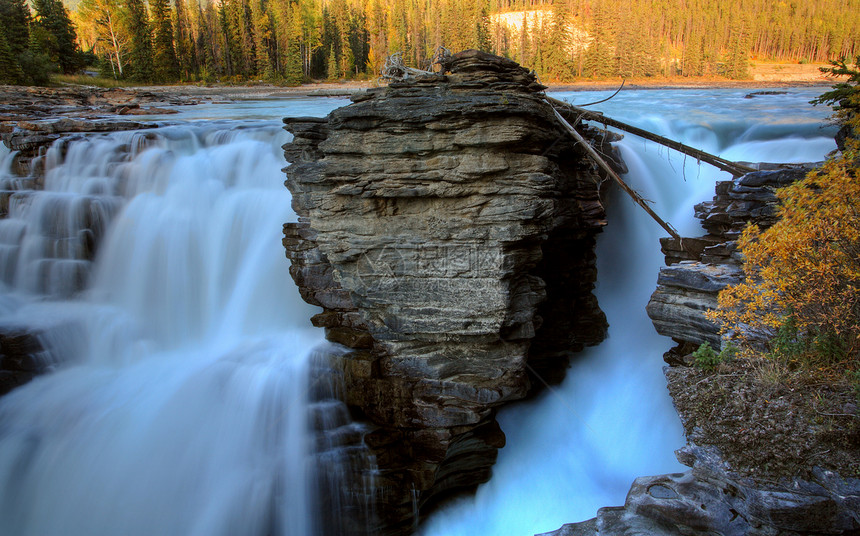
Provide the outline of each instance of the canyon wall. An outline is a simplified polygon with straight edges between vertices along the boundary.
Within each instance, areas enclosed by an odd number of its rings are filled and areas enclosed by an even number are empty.
[[[601,508],[594,519],[567,525],[543,536],[556,536],[649,534],[668,536],[692,534],[751,535],[828,535],[860,533],[860,483],[857,456],[860,446],[856,398],[849,390],[840,391],[823,386],[800,386],[766,379],[766,359],[738,359],[714,372],[694,366],[691,353],[706,341],[719,351],[722,342],[719,327],[705,318],[705,311],[716,308],[718,291],[741,280],[743,258],[737,251],[737,240],[748,221],[766,229],[777,221],[778,201],[774,191],[804,177],[810,168],[802,166],[762,166],[771,167],[717,184],[714,199],[695,206],[695,212],[707,232],[705,236],[661,239],[667,265],[660,270],[657,286],[646,309],[659,333],[673,338],[678,345],[663,356],[670,366],[664,369],[669,390],[685,431],[687,445],[675,452],[679,462],[691,468],[684,473],[639,477],[633,482],[623,506]]]

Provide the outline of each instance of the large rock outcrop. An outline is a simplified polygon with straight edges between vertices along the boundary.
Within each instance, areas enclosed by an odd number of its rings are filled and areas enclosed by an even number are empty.
[[[718,291],[741,281],[742,274],[741,260],[736,250],[736,242],[748,221],[754,223],[763,229],[775,224],[777,201],[774,190],[804,177],[809,169],[796,166],[753,172],[716,185],[716,194],[712,201],[695,205],[695,213],[708,233],[701,237],[676,239],[663,237],[661,244],[668,265],[660,270],[656,290],[652,295],[646,309],[658,333],[671,337],[677,342],[698,347],[702,342],[708,342],[715,348],[721,347],[719,326],[704,317],[705,311],[716,308]]]
[[[678,451],[678,458],[693,469],[683,473],[637,478],[631,487],[624,506],[601,508],[595,518],[584,522],[565,525],[558,530],[539,536],[612,536],[635,535],[670,536],[705,535],[740,536],[797,536],[852,535],[860,532],[860,485],[858,479],[845,479],[830,471],[817,470],[811,480],[794,479],[765,483],[742,477],[729,471],[719,452],[713,449],[688,446]]]
[[[417,511],[450,490],[470,487],[487,479],[504,437],[494,419],[495,407],[528,395],[530,371],[551,377],[565,368],[571,353],[603,339],[607,323],[591,292],[596,278],[593,244],[604,223],[597,172],[562,130],[533,75],[513,62],[472,50],[455,55],[445,66],[448,74],[426,75],[353,97],[354,104],[334,111],[325,119],[291,118],[284,121],[295,139],[285,146],[287,181],[300,222],[285,225],[285,244],[292,274],[305,300],[324,309],[311,320],[326,331],[329,339],[354,349],[343,357],[347,403],[376,428],[364,438],[378,459],[377,508],[383,533],[409,532]],[[587,134],[609,154],[612,150],[603,136],[595,132]]]

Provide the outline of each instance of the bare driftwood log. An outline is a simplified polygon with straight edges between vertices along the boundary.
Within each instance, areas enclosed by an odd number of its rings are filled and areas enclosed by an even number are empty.
[[[387,80],[404,80],[413,77],[424,75],[433,74],[432,72],[406,66],[402,57],[402,52],[395,52],[386,58],[384,65],[381,72],[381,78]]]
[[[655,142],[712,165],[735,176],[740,176],[757,170],[725,159],[650,132],[645,130],[605,116],[603,114],[584,109],[551,97],[546,98],[553,105],[561,107],[580,118],[586,120],[595,121],[608,126],[612,126],[632,134]]]

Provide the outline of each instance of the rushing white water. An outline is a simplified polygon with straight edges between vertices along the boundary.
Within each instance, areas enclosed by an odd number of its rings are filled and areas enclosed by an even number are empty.
[[[276,121],[248,125],[248,120],[324,114],[346,100],[292,100],[192,107],[178,116],[188,124],[135,133],[118,133],[56,146],[46,157],[46,193],[30,193],[24,180],[9,177],[10,153],[0,152],[0,189],[13,190],[9,217],[0,223],[0,326],[23,326],[40,334],[44,364],[55,369],[0,399],[0,536],[107,535],[307,535],[326,530],[343,497],[329,493],[324,520],[313,514],[316,480],[341,481],[337,469],[312,476],[309,443],[323,444],[325,458],[336,466],[338,437],[361,434],[350,427],[322,438],[309,435],[309,421],[349,427],[347,414],[319,392],[307,393],[308,353],[322,341],[322,332],[307,328],[313,309],[303,304],[291,282],[280,241],[282,223],[293,218],[283,180],[280,146],[286,138]],[[574,363],[564,384],[534,401],[502,412],[499,419],[508,437],[492,482],[428,520],[426,534],[528,535],[592,516],[598,507],[621,503],[634,476],[678,470],[671,451],[683,443],[664,385],[660,357],[671,343],[655,334],[643,312],[661,260],[656,239],[662,231],[619,195],[608,206],[610,224],[598,243],[599,299],[611,322],[610,338]],[[607,113],[732,159],[794,161],[819,160],[834,144],[817,128],[826,112],[803,106],[816,92],[794,91],[790,94],[743,100],[743,93],[722,91],[625,92],[602,107]],[[622,144],[631,183],[656,203],[657,211],[686,234],[696,233],[690,205],[710,197],[717,172],[628,136]],[[592,94],[565,95],[579,102],[594,100]],[[245,122],[194,122],[244,118]]]
[[[236,535],[308,535],[314,531],[309,454],[314,438],[309,434],[307,356],[323,334],[306,326],[314,310],[302,302],[290,278],[280,241],[282,223],[294,218],[283,182],[281,145],[288,137],[278,125],[209,124],[103,136],[53,148],[46,157],[46,192],[21,191],[13,195],[9,218],[0,223],[0,236],[5,239],[4,271],[9,286],[0,323],[36,329],[54,372],[40,377],[0,399],[0,535]],[[81,274],[62,269],[68,265],[80,267]]]
[[[622,505],[633,479],[638,476],[685,470],[674,458],[673,451],[684,444],[681,426],[671,404],[662,374],[662,354],[673,345],[671,340],[656,334],[644,310],[663,262],[657,239],[666,233],[622,193],[615,191],[607,209],[609,224],[598,240],[598,300],[610,323],[609,338],[597,347],[586,350],[568,371],[564,384],[533,401],[501,411],[498,419],[507,437],[507,445],[500,453],[491,481],[479,487],[475,496],[458,500],[431,516],[421,532],[427,536],[483,535],[520,536],[555,530],[563,524],[591,518],[601,506]],[[599,106],[605,114],[732,160],[783,162],[808,162],[822,160],[835,146],[831,132],[820,129],[829,109],[815,109],[806,103],[821,91],[793,89],[789,94],[748,98],[739,90],[697,90],[693,91],[628,91]],[[655,212],[675,226],[683,237],[704,234],[693,214],[693,204],[712,198],[715,181],[731,178],[723,173],[628,134],[620,144],[629,172],[624,179],[654,204]],[[600,98],[599,94],[572,93],[555,96],[584,104]]]

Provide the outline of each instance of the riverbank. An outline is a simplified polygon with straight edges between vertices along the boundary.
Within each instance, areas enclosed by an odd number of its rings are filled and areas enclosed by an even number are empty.
[[[187,84],[99,88],[93,78],[93,85],[67,83],[59,80],[60,86],[51,88],[14,86],[0,86],[0,103],[7,104],[3,108],[39,105],[46,99],[59,115],[70,115],[69,105],[85,106],[92,104],[131,104],[138,103],[157,107],[161,105],[193,104],[200,102],[229,102],[241,100],[275,99],[305,97],[345,97],[364,90],[385,85],[379,80],[352,80],[336,82],[315,82],[293,87],[276,85],[262,82],[243,85],[213,84]],[[677,77],[654,77],[634,79],[580,80],[562,83],[542,81],[549,91],[589,91],[616,90],[624,82],[624,89],[651,90],[682,89],[750,89],[830,86],[835,81],[820,72],[821,64],[754,63],[750,68],[750,80],[729,80],[715,77],[701,78]],[[145,110],[136,111],[132,108],[125,111],[124,115],[142,114]],[[0,114],[15,112],[1,109]],[[158,109],[157,113],[171,113]],[[39,115],[50,116],[50,110],[46,113]]]
[[[751,78],[747,80],[729,80],[720,78],[658,77],[627,79],[624,85],[625,89],[720,89],[743,88],[755,89],[828,86],[834,81],[819,71],[825,64],[756,63],[750,67]],[[347,96],[355,92],[382,85],[379,80],[318,82],[291,87],[262,83],[243,85],[226,85],[222,84],[198,85],[146,86],[135,89],[158,94],[195,96],[238,100],[320,96],[324,97]],[[603,80],[582,80],[573,82],[557,83],[542,81],[551,91],[586,91],[616,89],[622,84],[622,78]]]
[[[287,87],[264,84],[241,86],[215,85],[199,86],[195,85],[151,86],[128,89],[145,91],[150,93],[174,96],[182,95],[215,99],[237,100],[290,98],[301,97],[340,97],[383,85],[375,81],[352,81],[339,83],[315,83],[292,87]],[[770,81],[747,80],[743,81],[714,80],[693,80],[680,78],[626,81],[623,89],[654,90],[679,89],[730,89],[735,88],[750,89],[812,87],[826,87],[832,85],[832,81],[823,77],[819,79]],[[573,83],[546,83],[549,91],[580,91],[615,90],[621,85],[622,79],[601,81],[585,81]]]

